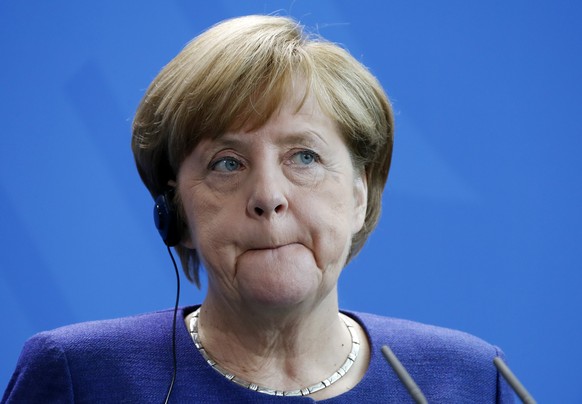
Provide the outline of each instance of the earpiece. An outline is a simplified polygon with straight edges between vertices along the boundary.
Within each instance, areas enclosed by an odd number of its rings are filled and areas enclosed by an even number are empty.
[[[176,208],[173,202],[174,196],[174,188],[170,188],[169,190],[155,198],[154,213],[153,211],[155,225],[167,247],[168,252],[171,258],[175,272],[176,278],[176,299],[173,313],[172,334],[172,344],[173,370],[171,380],[165,399],[164,404],[168,403],[172,393],[177,373],[176,333],[177,313],[179,304],[180,292],[180,278],[178,268],[170,247],[177,245],[180,241],[181,235],[178,216]]]
[[[155,201],[154,212],[153,211],[155,225],[159,232],[165,244],[169,247],[177,245],[180,241],[180,234],[178,218],[175,206],[174,207],[173,198],[174,190],[171,189],[166,192],[156,197]]]

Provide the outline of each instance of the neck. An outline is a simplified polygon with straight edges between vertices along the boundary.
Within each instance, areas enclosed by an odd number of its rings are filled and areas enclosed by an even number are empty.
[[[280,390],[291,390],[304,387],[326,378],[342,364],[350,352],[352,344],[352,338],[346,326],[338,314],[337,296],[333,292],[328,299],[313,307],[278,308],[269,310],[253,310],[253,307],[220,305],[212,299],[205,300],[199,315],[198,330],[202,344],[208,353],[222,368],[248,381]]]

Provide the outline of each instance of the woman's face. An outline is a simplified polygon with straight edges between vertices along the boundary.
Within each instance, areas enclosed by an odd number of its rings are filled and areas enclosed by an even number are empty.
[[[216,139],[204,139],[183,162],[178,173],[178,186],[190,235],[182,244],[196,249],[208,273],[209,284],[208,293],[234,303],[253,304],[284,307],[305,303],[318,303],[334,289],[349,252],[352,236],[361,229],[365,219],[367,187],[364,174],[354,170],[348,150],[334,122],[321,111],[313,97],[308,97],[302,108],[296,112],[296,102],[285,103],[262,128],[228,132]]]

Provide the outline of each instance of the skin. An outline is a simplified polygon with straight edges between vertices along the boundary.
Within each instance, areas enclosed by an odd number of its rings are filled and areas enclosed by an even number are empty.
[[[218,363],[243,378],[277,389],[293,389],[312,384],[327,377],[343,363],[351,347],[350,335],[338,315],[337,282],[350,248],[352,236],[362,228],[365,218],[367,187],[364,173],[354,170],[349,152],[334,121],[323,113],[313,97],[309,96],[301,109],[297,111],[299,97],[290,97],[263,127],[229,132],[217,138],[203,140],[184,161],[178,173],[177,186],[185,211],[190,236],[182,243],[187,247],[196,249],[208,273],[208,294],[202,306],[199,325],[200,335],[205,348]],[[339,394],[359,382],[367,366],[367,343],[354,367],[339,383],[319,393],[318,398]],[[367,340],[358,325],[361,341]]]

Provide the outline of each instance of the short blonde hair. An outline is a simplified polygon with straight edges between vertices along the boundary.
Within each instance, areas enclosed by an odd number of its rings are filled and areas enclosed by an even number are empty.
[[[356,169],[365,170],[368,187],[368,203],[364,227],[353,238],[348,261],[357,254],[380,218],[382,192],[389,172],[393,141],[393,113],[387,97],[378,81],[366,68],[342,48],[319,37],[306,34],[302,26],[291,18],[276,16],[246,16],[221,22],[192,40],[159,74],[150,85],[137,110],[133,124],[132,148],[139,173],[145,185],[154,197],[164,193],[177,175],[180,165],[202,139],[221,135],[228,130],[240,128],[244,125],[262,126],[281,105],[294,78],[300,77],[306,81],[306,93],[314,94],[322,110],[336,122],[350,152]],[[177,249],[187,278],[199,285],[199,262],[196,252],[179,245]],[[178,211],[182,212],[178,189],[176,196]],[[181,218],[183,235],[187,230]]]

